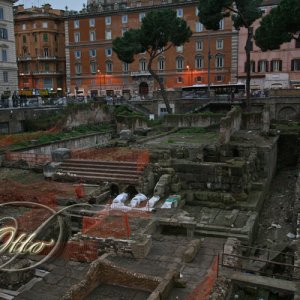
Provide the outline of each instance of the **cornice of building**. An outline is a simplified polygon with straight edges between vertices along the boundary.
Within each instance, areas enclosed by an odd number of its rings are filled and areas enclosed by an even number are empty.
[[[115,9],[107,9],[103,8],[103,10],[99,11],[95,8],[94,10],[90,9],[85,9],[85,11],[75,12],[77,11],[65,11],[64,15],[64,19],[75,19],[82,18],[99,16],[103,16],[119,14],[123,14],[135,12],[140,12],[152,10],[161,8],[176,7],[193,6],[198,5],[198,1],[193,0],[189,1],[184,1],[180,0],[182,1],[177,1],[173,3],[168,3],[154,4],[152,5],[150,4],[137,7],[127,7]]]

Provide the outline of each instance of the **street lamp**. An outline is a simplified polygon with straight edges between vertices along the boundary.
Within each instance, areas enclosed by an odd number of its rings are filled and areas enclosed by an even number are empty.
[[[210,31],[208,31],[208,95],[210,98],[210,89],[211,81],[210,77],[211,69],[210,62],[212,57],[211,52],[211,46],[210,35]]]
[[[100,97],[102,93],[101,90],[102,90],[101,83],[101,70],[99,69],[98,68],[97,72],[99,76],[99,80],[100,92],[99,91],[100,95],[99,95]]]

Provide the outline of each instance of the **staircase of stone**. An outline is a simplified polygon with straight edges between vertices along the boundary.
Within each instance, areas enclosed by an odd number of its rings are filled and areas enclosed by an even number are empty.
[[[82,180],[85,182],[95,183],[104,182],[113,182],[133,184],[138,184],[139,179],[142,174],[146,164],[141,163],[124,161],[104,161],[72,159],[68,159],[63,162],[60,167],[56,173],[55,178],[56,180],[63,179],[70,179],[75,181]]]
[[[125,104],[127,107],[138,113],[140,113],[145,116],[148,117],[150,113],[152,112],[140,104],[134,104],[127,101]]]
[[[182,112],[183,113],[187,114],[198,113],[205,109],[205,108],[209,106],[210,102],[211,102],[209,98],[205,99],[201,99],[201,102],[197,101],[197,102],[191,105],[187,106],[186,105],[186,109],[183,109]]]

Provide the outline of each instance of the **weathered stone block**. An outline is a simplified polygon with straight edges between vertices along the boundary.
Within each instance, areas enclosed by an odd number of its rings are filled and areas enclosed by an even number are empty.
[[[71,150],[67,148],[58,148],[51,152],[52,160],[52,161],[57,162],[61,162],[67,159],[70,159],[71,155]]]

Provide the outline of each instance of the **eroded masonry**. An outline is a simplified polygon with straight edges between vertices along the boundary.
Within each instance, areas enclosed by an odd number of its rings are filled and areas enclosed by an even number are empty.
[[[272,124],[267,106],[261,112],[243,113],[237,105],[225,114],[197,114],[189,116],[167,116],[157,131],[139,120],[129,123],[118,121],[114,130],[42,145],[33,145],[21,150],[8,152],[1,157],[3,177],[0,188],[0,199],[2,204],[16,200],[17,204],[3,205],[0,213],[1,219],[11,215],[19,225],[19,231],[28,235],[38,229],[37,239],[45,241],[53,240],[55,244],[37,253],[30,251],[25,256],[20,245],[16,258],[12,259],[15,253],[1,254],[0,297],[5,299],[221,299],[297,299],[299,275],[298,224],[298,171],[291,156],[282,149],[292,141],[298,142],[298,131],[286,135]],[[275,195],[269,194],[277,188],[272,183],[279,164],[292,166],[278,183],[281,189]],[[279,210],[277,219],[267,219],[271,215],[272,206]],[[2,226],[11,226],[12,220],[2,219]],[[25,201],[37,203],[42,205],[26,205]],[[32,174],[32,170],[43,170],[40,174]],[[69,119],[76,123],[76,115]],[[59,215],[52,217],[59,210]],[[46,226],[39,228],[46,221]],[[298,152],[292,155],[297,158]]]

